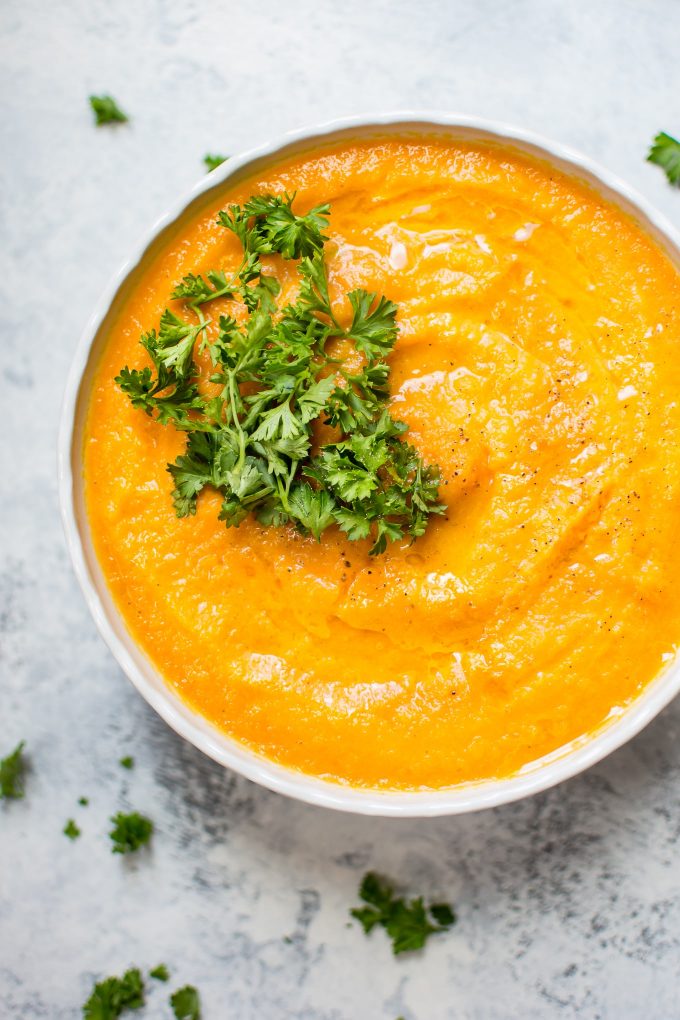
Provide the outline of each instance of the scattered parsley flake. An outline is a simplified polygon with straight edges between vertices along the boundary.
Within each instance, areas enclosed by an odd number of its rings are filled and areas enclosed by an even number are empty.
[[[230,157],[216,154],[207,154],[203,157],[203,161],[207,168],[208,172],[212,171],[225,162]]]
[[[242,264],[231,279],[221,270],[188,275],[173,288],[172,299],[184,302],[186,318],[166,308],[156,329],[140,338],[153,366],[122,369],[115,380],[134,406],[163,424],[187,433],[185,450],[168,468],[174,483],[172,497],[178,518],[196,514],[198,495],[207,487],[218,491],[224,498],[219,516],[227,527],[236,527],[251,513],[264,526],[290,525],[319,540],[326,529],[336,525],[351,540],[369,540],[372,556],[384,552],[389,542],[417,539],[426,531],[430,516],[446,510],[439,500],[439,468],[425,464],[417,450],[403,439],[408,425],[389,416],[389,356],[398,337],[397,306],[385,297],[356,288],[348,296],[352,317],[348,326],[340,325],[330,298],[324,252],[330,207],[324,203],[301,215],[293,210],[294,195],[260,194],[220,212],[219,223],[238,237],[244,249]],[[296,301],[282,308],[277,303],[281,284],[262,265],[261,256],[275,254],[298,262],[299,290]],[[216,395],[202,396],[193,355],[197,340],[212,360],[211,382],[221,387]],[[244,305],[249,318],[221,315],[210,331],[202,307],[217,298]],[[364,363],[352,371],[325,352],[328,342],[340,338],[353,345]],[[335,428],[340,438],[313,450],[313,425],[318,419]]]
[[[198,992],[193,986],[187,985],[174,992],[170,998],[170,1003],[173,1009],[176,1020],[200,1020],[201,1015],[200,1006],[200,1001]]]
[[[149,842],[153,832],[153,824],[151,820],[137,812],[125,813],[119,812],[110,819],[114,826],[109,835],[113,843],[112,853],[124,854],[134,852]]]
[[[144,1004],[144,986],[140,970],[135,968],[127,970],[122,978],[110,977],[100,982],[96,983],[90,997],[83,1007],[83,1014],[84,1020],[116,1020],[126,1010],[135,1010],[141,1008]]]
[[[26,743],[22,740],[12,752],[0,761],[0,799],[21,799],[24,795],[24,780],[26,769],[26,762],[22,752]]]
[[[165,964],[160,964],[150,971],[150,977],[159,981],[166,982],[170,979],[170,972]]]
[[[456,917],[450,905],[445,903],[439,903],[430,905],[429,912],[438,924],[445,928],[451,927],[455,923]]]
[[[81,835],[81,831],[73,819],[69,819],[65,825],[62,833],[67,836],[70,840],[74,841]]]
[[[89,799],[83,796],[78,799],[78,804],[82,806],[88,806],[89,804]]]
[[[115,123],[123,123],[129,121],[127,115],[120,109],[115,101],[111,96],[105,95],[98,96],[92,95],[89,98],[90,105],[95,115],[96,125],[100,126]]]
[[[391,940],[394,954],[421,949],[430,935],[445,931],[455,923],[455,916],[450,906],[443,903],[433,904],[426,908],[421,897],[411,900],[395,896],[391,885],[375,873],[369,872],[363,878],[359,892],[360,897],[367,906],[354,908],[349,913],[361,923],[366,935],[379,925],[384,928]]]
[[[666,174],[668,181],[675,186],[680,183],[680,141],[665,132],[660,132],[655,137],[647,157],[648,161],[662,167]]]
[[[131,756],[126,756],[120,759],[119,764],[124,768],[131,771],[134,767],[134,758]]]

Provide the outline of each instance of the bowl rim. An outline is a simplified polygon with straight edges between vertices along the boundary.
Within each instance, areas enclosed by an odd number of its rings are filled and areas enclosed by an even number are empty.
[[[267,759],[221,731],[182,701],[136,644],[108,593],[103,577],[96,579],[88,563],[76,507],[74,462],[81,463],[74,445],[77,439],[79,396],[98,335],[122,286],[142,264],[148,249],[165,229],[178,222],[195,200],[261,160],[274,161],[281,151],[292,146],[323,146],[338,136],[363,133],[366,137],[419,131],[426,134],[465,132],[498,145],[536,150],[535,156],[575,176],[585,173],[589,185],[611,193],[607,197],[633,217],[680,263],[680,234],[648,200],[614,174],[572,148],[503,122],[454,112],[419,110],[401,110],[339,118],[285,133],[233,157],[205,176],[170,206],[139,239],[101,295],[82,332],[73,357],[64,392],[59,428],[57,466],[60,508],[67,546],[78,582],[101,637],[132,684],[172,729],[214,760],[266,788],[313,805],[364,815],[412,818],[466,813],[501,805],[541,792],[589,768],[639,733],[680,691],[680,662],[666,666],[629,705],[600,727],[508,777],[463,784],[441,790],[404,791],[354,787],[302,773]]]

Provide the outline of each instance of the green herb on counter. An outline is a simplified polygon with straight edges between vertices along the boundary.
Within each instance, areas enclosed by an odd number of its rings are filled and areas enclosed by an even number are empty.
[[[113,843],[112,852],[123,854],[135,852],[141,847],[149,843],[153,830],[153,824],[151,820],[137,812],[125,813],[119,812],[110,819],[114,826],[109,835]]]
[[[141,1008],[144,1004],[144,988],[141,971],[137,968],[127,970],[122,978],[111,977],[95,984],[94,988],[89,998],[83,1007],[84,1020],[116,1020],[126,1010],[135,1010]]]
[[[203,157],[203,161],[207,168],[208,172],[212,171],[225,162],[230,157],[214,154],[207,154]]]
[[[69,819],[65,825],[62,833],[67,836],[70,840],[74,841],[81,835],[81,831],[73,819]]]
[[[421,949],[430,935],[448,930],[455,922],[455,916],[450,906],[443,903],[433,904],[426,908],[421,897],[411,900],[395,896],[392,886],[376,874],[371,872],[365,875],[360,887],[359,894],[366,906],[354,908],[350,912],[361,924],[367,935],[378,925],[383,927],[391,940],[394,954]]]
[[[120,109],[115,101],[111,96],[105,95],[99,96],[91,95],[89,98],[90,105],[95,115],[96,125],[99,126],[115,123],[123,123],[129,121],[127,115]]]
[[[170,972],[165,964],[160,964],[149,972],[151,978],[164,982],[168,981],[170,977]]]
[[[659,166],[665,171],[668,181],[675,186],[680,182],[680,141],[665,132],[660,132],[654,139],[647,157],[648,161]]]
[[[89,799],[83,796],[78,799],[78,804],[81,806],[88,806],[89,804]]]
[[[131,771],[134,767],[134,758],[131,756],[125,756],[119,760],[119,764],[124,768]]]
[[[200,1020],[201,1015],[200,1006],[200,1001],[198,992],[193,986],[187,985],[178,990],[171,995],[170,1001],[176,1020]]]
[[[24,796],[24,781],[26,770],[26,762],[23,752],[26,743],[22,740],[13,751],[0,761],[0,798],[19,799]]]

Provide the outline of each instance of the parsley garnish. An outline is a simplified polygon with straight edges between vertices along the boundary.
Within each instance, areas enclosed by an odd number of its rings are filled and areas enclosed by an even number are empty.
[[[119,760],[119,764],[124,768],[131,771],[134,767],[134,758],[131,756],[125,756]]]
[[[361,883],[359,896],[368,906],[354,908],[350,912],[362,925],[367,935],[380,924],[391,938],[394,955],[422,948],[430,935],[447,930],[455,921],[455,915],[448,904],[440,903],[425,907],[422,898],[410,900],[395,896],[392,886],[374,873],[367,873]]]
[[[62,833],[67,836],[70,840],[74,841],[81,835],[81,831],[73,819],[69,819],[65,825]]]
[[[207,154],[203,157],[203,161],[209,172],[215,169],[226,161],[228,157],[226,156],[214,154]]]
[[[83,796],[78,799],[78,801],[79,805],[84,806],[88,806],[89,804],[89,800],[88,798]]]
[[[680,141],[665,132],[660,132],[654,139],[647,157],[648,161],[660,166],[664,169],[669,182],[674,185],[680,183]]]
[[[141,971],[137,968],[127,970],[122,978],[112,977],[96,984],[89,998],[83,1007],[83,1015],[86,1020],[116,1020],[126,1010],[135,1010],[141,1008],[144,1004],[144,988]]]
[[[109,835],[113,843],[112,852],[122,854],[134,852],[144,845],[149,843],[153,830],[153,824],[151,820],[137,812],[125,813],[119,812],[110,819],[114,826]]]
[[[227,526],[238,526],[250,512],[264,525],[293,525],[318,539],[330,525],[337,525],[352,540],[371,539],[371,555],[384,552],[387,542],[422,536],[431,514],[445,512],[438,498],[439,469],[425,464],[416,449],[403,440],[407,425],[389,416],[388,359],[397,338],[396,305],[383,296],[358,289],[348,294],[352,322],[342,325],[330,300],[324,253],[330,206],[320,205],[301,216],[292,210],[294,195],[255,195],[243,206],[232,206],[220,213],[219,222],[238,237],[244,249],[242,265],[231,278],[219,269],[201,275],[187,274],[171,295],[184,303],[187,320],[166,308],[158,329],[142,335],[141,342],[153,364],[139,369],[123,368],[115,380],[134,405],[160,422],[187,433],[186,450],[168,467],[174,482],[173,500],[178,517],[195,514],[198,494],[208,485],[224,496],[220,516]],[[279,307],[280,284],[263,266],[262,257],[275,254],[298,261],[299,291],[295,303]],[[193,356],[197,340],[210,357],[217,394],[206,395],[199,388]],[[220,315],[216,323],[204,316],[203,307],[218,298],[242,304],[240,316]],[[336,339],[350,341],[361,360],[351,369],[326,349]],[[337,429],[338,438],[314,451],[313,426],[318,419]]]
[[[0,761],[0,799],[5,798],[18,799],[24,797],[24,777],[26,769],[26,763],[22,753],[26,743],[22,740],[10,754]]]
[[[193,986],[187,985],[178,990],[170,996],[170,1001],[176,1020],[200,1020],[201,1015],[199,995],[197,990]]]
[[[105,95],[100,96],[90,95],[89,100],[91,107],[94,112],[97,126],[107,125],[113,123],[123,123],[129,121],[127,115],[120,109],[115,101],[111,96]]]
[[[170,972],[165,964],[160,964],[149,972],[151,978],[164,982],[168,981],[170,977]]]

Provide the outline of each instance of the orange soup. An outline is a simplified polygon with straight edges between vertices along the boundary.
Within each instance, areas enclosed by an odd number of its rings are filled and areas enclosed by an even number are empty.
[[[680,507],[680,441],[679,274],[657,245],[622,212],[573,179],[508,149],[406,138],[349,144],[308,153],[235,185],[230,183],[172,237],[140,278],[111,330],[96,371],[86,428],[84,462],[88,516],[101,569],[131,634],[173,689],[221,730],[270,759],[309,774],[360,787],[435,789],[511,773],[604,724],[631,701],[673,655],[680,633],[680,545],[676,532]],[[266,527],[249,518],[230,530],[218,518],[220,497],[211,489],[200,493],[196,516],[176,518],[166,464],[182,452],[186,437],[134,409],[113,380],[121,367],[148,364],[139,333],[155,328],[175,286],[186,273],[236,269],[242,255],[238,240],[215,222],[219,210],[261,192],[296,192],[295,209],[331,202],[327,249],[331,294],[338,302],[356,286],[385,295],[398,304],[399,338],[390,359],[391,414],[409,425],[407,437],[428,463],[440,465],[446,515],[432,518],[424,536],[369,558],[369,543],[353,542],[333,527],[317,541],[288,527]],[[294,265],[278,261],[284,287],[294,288]]]

